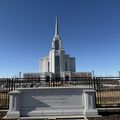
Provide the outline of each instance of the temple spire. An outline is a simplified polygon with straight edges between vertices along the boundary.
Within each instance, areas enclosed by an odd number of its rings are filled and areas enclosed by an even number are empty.
[[[52,49],[58,50],[63,49],[62,45],[62,41],[61,41],[58,28],[58,16],[56,16],[55,30],[55,34],[53,38],[52,45]]]
[[[58,35],[59,35],[58,24],[58,16],[56,16],[56,21],[55,32],[55,36]]]

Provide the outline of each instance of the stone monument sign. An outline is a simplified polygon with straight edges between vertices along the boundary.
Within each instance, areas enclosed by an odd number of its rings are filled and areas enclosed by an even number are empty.
[[[57,116],[58,119],[61,116],[95,116],[98,114],[96,109],[95,106],[95,90],[82,88],[78,87],[49,87],[47,88],[24,88],[18,89],[9,93],[10,97],[10,99],[9,110],[7,114],[7,118],[13,118],[32,117],[36,117]]]

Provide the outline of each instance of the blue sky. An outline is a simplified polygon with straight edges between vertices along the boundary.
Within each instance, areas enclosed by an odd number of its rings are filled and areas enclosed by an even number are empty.
[[[96,75],[118,75],[118,71],[120,71],[120,0],[0,0],[0,77],[10,77],[17,76],[19,72],[38,72],[39,68],[39,60],[42,56],[46,55],[51,48],[52,39],[54,35],[55,19],[56,15],[58,15],[59,21],[59,29],[65,51],[71,55],[76,57],[76,65],[77,71],[90,71],[94,70]]]

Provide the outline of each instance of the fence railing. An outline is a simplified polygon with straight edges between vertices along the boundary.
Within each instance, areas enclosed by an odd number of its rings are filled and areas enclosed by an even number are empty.
[[[64,77],[66,78],[60,77],[55,77],[49,78],[51,77],[47,77],[45,78],[12,78],[0,79],[0,109],[8,109],[9,99],[8,92],[9,92],[18,88],[31,88],[48,87],[60,87],[62,86],[67,87],[78,86],[84,88],[95,89],[96,91],[96,106],[99,107],[112,107],[112,106],[116,107],[120,107],[120,78],[116,77],[93,77],[95,78],[87,77]]]
[[[120,78],[118,77],[96,77],[95,80],[96,89],[95,87],[96,91],[96,100],[97,98],[96,103],[97,107],[120,107]]]

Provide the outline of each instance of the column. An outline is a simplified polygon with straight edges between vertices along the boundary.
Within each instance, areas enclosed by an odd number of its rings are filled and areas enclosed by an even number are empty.
[[[9,111],[8,111],[6,116],[8,117],[6,118],[13,118],[11,119],[15,118],[19,118],[20,116],[20,94],[21,92],[16,90],[14,91],[9,92]]]
[[[89,90],[83,90],[84,100],[84,107],[85,105],[84,114],[87,116],[97,116],[98,114],[96,107],[96,103],[95,98],[96,91],[91,89],[87,89]]]

